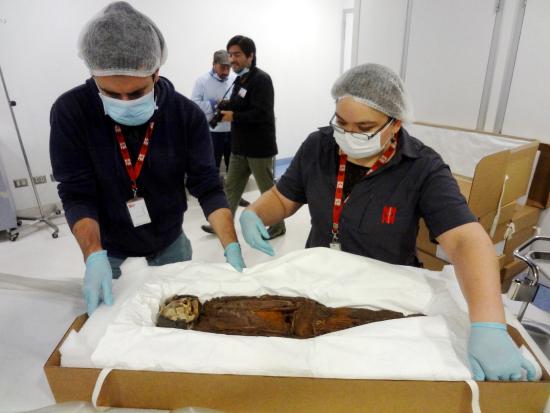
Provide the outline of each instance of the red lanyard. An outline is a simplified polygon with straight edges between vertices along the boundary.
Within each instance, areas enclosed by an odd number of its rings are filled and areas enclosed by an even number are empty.
[[[338,242],[339,223],[343,207],[347,200],[347,198],[343,201],[343,192],[347,159],[347,155],[341,152],[339,159],[339,166],[337,180],[333,210],[333,221],[332,226],[333,242]],[[388,147],[365,174],[366,177],[371,174],[384,165],[389,161],[395,152],[397,144],[397,134],[391,140]]]
[[[144,140],[134,167],[133,167],[128,149],[121,129],[119,125],[115,125],[115,132],[119,145],[122,157],[124,161],[132,186],[133,193],[135,198],[137,194],[137,180],[139,176],[148,150],[149,144],[154,128],[154,122],[150,122],[145,134]]]

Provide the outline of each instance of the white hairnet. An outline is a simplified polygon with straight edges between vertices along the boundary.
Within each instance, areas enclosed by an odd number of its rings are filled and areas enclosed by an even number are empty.
[[[80,57],[84,60],[92,75],[99,76],[122,75],[145,77],[152,74],[165,62],[167,55],[166,45],[161,32],[149,18],[133,8],[130,4],[121,1],[112,3],[104,9],[85,26],[80,36],[78,47]]]
[[[413,120],[412,108],[403,83],[399,76],[390,69],[382,65],[372,63],[368,63],[351,68],[340,76],[334,84],[331,91],[332,97],[337,100],[343,97],[348,96],[359,102],[379,111],[389,116],[407,123]]]

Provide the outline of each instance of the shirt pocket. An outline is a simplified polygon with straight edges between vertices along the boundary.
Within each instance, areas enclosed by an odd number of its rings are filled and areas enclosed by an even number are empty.
[[[382,200],[372,199],[361,208],[359,205],[349,205],[350,209],[345,215],[347,227],[351,230],[374,237],[385,234],[401,234],[405,235],[410,234],[414,236],[416,226],[414,208],[402,202],[397,202],[390,199],[386,201]],[[352,208],[357,211],[353,211]]]
[[[384,202],[375,200],[369,203],[360,214],[348,220],[345,227],[349,237],[361,243],[371,253],[373,258],[389,262],[404,264],[403,257],[414,251],[416,242],[416,228],[414,211],[410,210],[408,206],[398,202]]]

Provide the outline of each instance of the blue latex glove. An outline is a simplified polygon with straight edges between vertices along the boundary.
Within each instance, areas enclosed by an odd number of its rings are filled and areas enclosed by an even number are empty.
[[[218,103],[216,99],[209,99],[209,101],[211,108],[213,112],[216,112],[217,106]]]
[[[275,255],[273,248],[266,240],[269,239],[269,235],[263,223],[256,213],[250,210],[245,210],[240,216],[240,222],[243,235],[245,240],[251,247],[261,251],[271,256]]]
[[[86,268],[83,287],[83,292],[86,302],[88,315],[92,314],[98,306],[101,301],[110,306],[113,302],[112,295],[112,270],[107,255],[107,251],[102,250],[93,253],[89,255],[86,261]]]
[[[242,272],[245,265],[242,255],[240,245],[236,242],[232,242],[225,247],[224,254],[225,258],[226,256],[226,261],[234,267],[238,272]]]
[[[505,324],[488,322],[476,322],[471,324],[471,330],[468,348],[469,361],[475,380],[490,380],[494,381],[501,380],[511,380],[516,381],[521,378],[521,368],[527,369],[527,379],[533,381],[536,373],[534,366],[526,359],[521,354],[513,341],[507,332]]]

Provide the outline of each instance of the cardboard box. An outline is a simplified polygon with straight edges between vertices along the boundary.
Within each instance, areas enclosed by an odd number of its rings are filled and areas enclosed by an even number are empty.
[[[356,412],[397,413],[471,413],[471,393],[467,383],[461,382],[320,379],[314,378],[224,375],[118,370],[113,370],[107,378],[98,399],[98,405],[105,406],[162,409],[170,410],[186,406],[197,406],[219,410],[229,413],[284,413],[288,412],[305,413],[352,413]],[[550,375],[544,370],[542,382],[479,382],[481,408],[484,413],[541,413],[550,393]],[[87,318],[84,314],[75,320],[44,366],[45,372],[56,402],[89,401],[100,369],[60,367],[60,346],[70,330],[79,330]],[[517,331],[509,326],[509,332],[517,343],[526,344]]]
[[[503,206],[515,201],[527,193],[530,178],[539,141],[516,137],[447,126],[418,122],[417,125],[441,129],[495,136],[501,139],[510,138],[526,142],[514,149],[499,151],[484,157],[477,163],[473,178],[455,175],[460,189],[466,199],[471,210],[478,219],[497,210],[502,193],[502,200],[501,205]],[[490,226],[484,227],[486,230],[490,230]],[[508,179],[505,184],[506,175]]]
[[[508,290],[513,279],[524,270],[527,268],[527,264],[523,261],[519,260],[514,260],[507,264],[502,268],[500,273],[501,283],[501,292],[505,294]]]
[[[505,248],[508,241],[503,242],[509,224],[513,222],[516,234],[527,229],[531,229],[538,224],[540,213],[540,209],[528,205],[522,206],[513,202],[506,205],[502,208],[499,222],[503,222],[497,226],[497,227],[492,239],[496,249],[497,255],[505,254],[511,247]],[[423,219],[419,220],[419,230],[416,243],[417,248],[433,256],[439,256],[444,259],[438,251],[438,245],[430,240],[429,231]],[[494,212],[487,216],[494,218]],[[513,246],[514,249],[522,243]],[[509,259],[504,263],[508,263],[511,260]],[[523,231],[522,236],[527,234]],[[488,222],[492,222],[491,218]]]
[[[508,177],[505,187],[502,203],[504,205],[516,200],[521,197],[527,194],[529,189],[529,184],[539,144],[539,141],[532,141],[510,151],[510,157],[506,169],[506,174]]]
[[[511,220],[501,224],[497,227],[492,240],[495,245],[498,255],[503,254],[506,258],[505,265],[513,260],[513,250],[529,239],[535,233],[534,229],[538,222],[540,214],[540,210],[534,207],[526,205],[517,205]],[[505,235],[511,224],[514,231],[511,237],[505,239]]]
[[[421,250],[422,249],[417,249],[417,256],[424,268],[435,271],[441,271],[445,265],[449,265],[451,263],[443,257],[437,255],[439,251],[434,254]],[[502,254],[497,257],[498,259],[499,269],[504,268],[506,261],[506,256]]]
[[[470,179],[459,175],[454,175],[461,191],[465,197],[472,212],[478,219],[489,214],[495,214],[502,194],[501,206],[506,206],[526,194],[538,143],[539,142],[528,142],[521,146],[512,150],[500,151],[482,158],[476,166],[474,177]],[[490,230],[492,220],[483,219],[482,224],[486,230]],[[506,176],[508,178],[505,184]]]
[[[434,256],[438,256],[438,244],[434,242],[430,239],[429,232],[424,220],[420,218],[419,225],[419,229],[416,242],[416,246],[417,248]],[[497,226],[494,236],[492,238],[493,243],[497,244],[504,240],[505,234],[507,230],[510,223],[510,218],[508,221],[504,222]],[[504,245],[500,248],[496,248],[497,252],[497,256],[504,252]],[[506,214],[508,217],[508,212]]]
[[[518,232],[522,230],[527,228],[531,228],[537,225],[540,217],[541,210],[535,207],[527,205],[518,205],[513,215],[512,220],[515,226],[515,231]]]
[[[505,265],[501,269],[501,284],[503,293],[507,291],[512,280],[521,272],[527,268],[527,265],[524,261],[514,258],[513,251],[525,242],[535,235],[535,226],[537,225],[540,214],[540,209],[526,205],[517,208],[512,221],[515,225],[515,232],[511,238],[507,240],[504,247]]]
[[[550,207],[550,145],[548,144],[540,143],[539,148],[540,153],[537,165],[535,169],[528,196],[527,204],[531,206],[543,209]]]
[[[433,253],[421,250],[422,249],[417,249],[417,256],[419,260],[423,265],[423,269],[424,268],[434,271],[441,271],[445,265],[448,265],[449,263],[435,256],[435,252]]]
[[[500,215],[498,220],[497,225],[508,223],[512,219],[517,207],[516,201],[514,201],[509,203],[502,206],[500,211]],[[483,227],[489,233],[492,227],[497,211],[495,210],[483,216],[478,218],[478,221]],[[497,242],[504,238],[497,239]]]
[[[505,265],[506,265],[514,261],[513,251],[526,241],[532,238],[535,234],[535,229],[531,226],[516,232],[507,240],[504,247]]]

